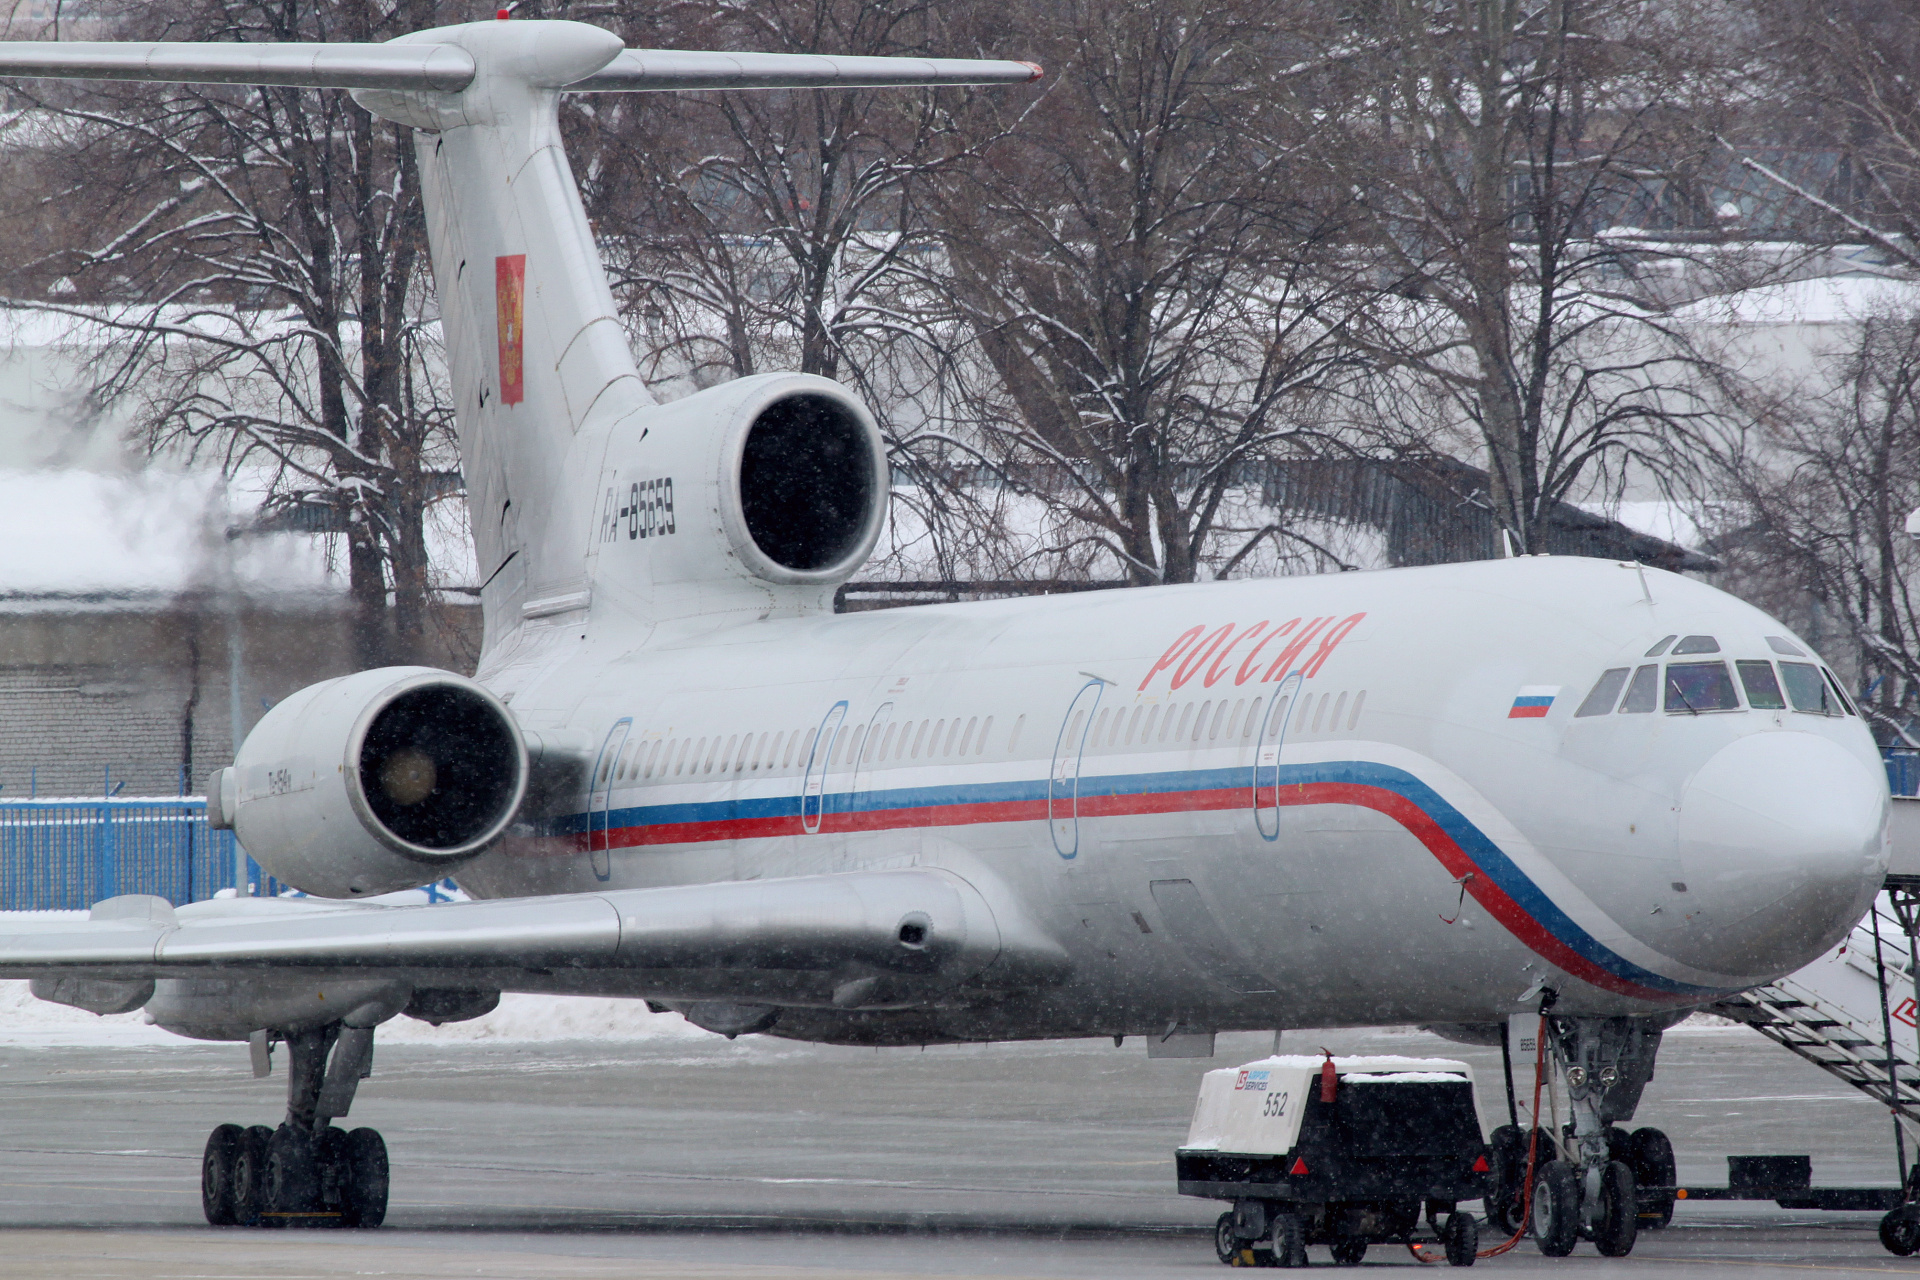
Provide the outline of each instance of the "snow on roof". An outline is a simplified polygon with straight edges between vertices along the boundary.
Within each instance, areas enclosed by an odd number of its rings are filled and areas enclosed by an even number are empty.
[[[250,598],[279,597],[283,602],[337,596],[345,590],[343,576],[330,572],[320,539],[292,533],[228,539],[226,529],[243,521],[248,512],[219,475],[154,470],[126,473],[47,471],[0,471],[0,605],[9,608],[118,602],[158,607],[183,592],[235,590]]]
[[[1920,282],[1863,274],[1826,276],[1764,286],[1706,298],[1675,310],[1677,320],[1714,325],[1823,325],[1856,323],[1876,311],[1892,310],[1910,312],[1920,309]]]

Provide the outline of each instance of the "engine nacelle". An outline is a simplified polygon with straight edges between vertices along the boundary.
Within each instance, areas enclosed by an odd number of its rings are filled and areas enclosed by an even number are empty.
[[[599,573],[651,619],[735,609],[829,610],[832,592],[864,565],[884,527],[890,495],[885,441],[867,408],[844,388],[824,378],[797,374],[768,374],[741,378],[655,408],[623,427],[607,453],[597,545]]]
[[[276,704],[248,735],[232,766],[216,773],[208,797],[209,824],[233,829],[246,852],[279,880],[320,897],[352,898],[404,889],[443,877],[491,846],[509,826],[526,793],[529,756],[509,708],[479,684],[445,671],[421,667],[394,667],[366,671],[308,686]]]

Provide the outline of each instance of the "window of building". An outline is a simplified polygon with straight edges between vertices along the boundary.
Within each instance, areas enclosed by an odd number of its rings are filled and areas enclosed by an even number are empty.
[[[1741,706],[1732,676],[1725,662],[1669,663],[1666,670],[1665,710],[1671,713],[1694,713],[1735,710]]]
[[[1716,653],[1720,652],[1720,647],[1715,637],[1702,635],[1691,635],[1683,638],[1672,649],[1672,656]]]
[[[1771,662],[1764,660],[1740,660],[1735,663],[1750,708],[1770,710],[1784,709],[1786,705]]]
[[[1576,718],[1605,715],[1611,712],[1629,675],[1629,668],[1618,668],[1604,671],[1574,714]]]
[[[1623,714],[1652,712],[1656,710],[1659,688],[1659,669],[1657,664],[1647,664],[1636,669],[1619,709]]]

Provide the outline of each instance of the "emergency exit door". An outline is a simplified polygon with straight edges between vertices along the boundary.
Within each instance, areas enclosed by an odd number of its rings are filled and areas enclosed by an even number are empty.
[[[593,770],[587,818],[587,842],[592,870],[598,880],[605,881],[610,878],[610,828],[611,796],[617,766],[631,732],[632,718],[625,716],[615,723],[604,741]]]
[[[1302,675],[1296,671],[1285,678],[1268,701],[1259,736],[1255,739],[1255,757],[1253,775],[1253,803],[1258,831],[1268,841],[1277,841],[1279,830],[1278,817],[1281,756],[1288,724],[1300,693]]]
[[[1080,778],[1085,746],[1096,710],[1105,686],[1104,680],[1092,679],[1080,688],[1067,709],[1056,740],[1048,783],[1048,811],[1053,843],[1060,858],[1072,860],[1079,851],[1079,800]]]

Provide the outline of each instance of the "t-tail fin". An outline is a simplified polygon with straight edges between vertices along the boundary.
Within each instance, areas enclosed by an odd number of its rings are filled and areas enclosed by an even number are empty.
[[[581,623],[594,598],[595,530],[612,518],[604,498],[610,442],[642,434],[637,421],[654,403],[637,373],[559,136],[557,103],[560,92],[1011,83],[1034,79],[1039,69],[1017,62],[625,50],[609,31],[574,22],[499,20],[429,30],[381,45],[0,43],[0,76],[48,76],[344,87],[370,112],[414,127],[480,574],[489,652],[496,663],[528,621]],[[646,498],[650,520],[660,499]]]

